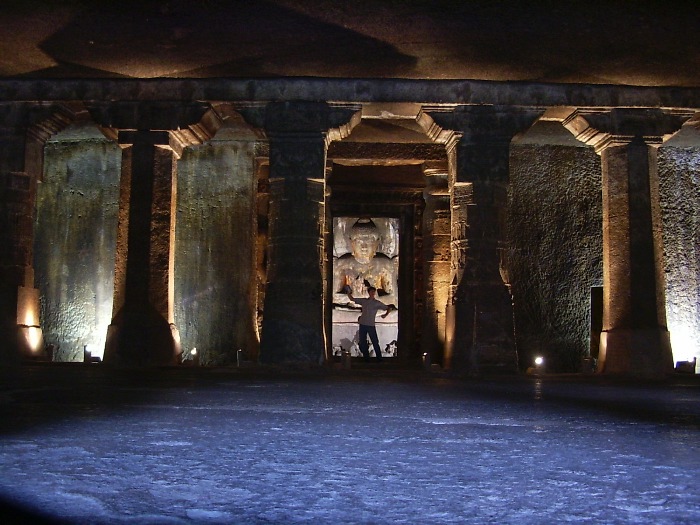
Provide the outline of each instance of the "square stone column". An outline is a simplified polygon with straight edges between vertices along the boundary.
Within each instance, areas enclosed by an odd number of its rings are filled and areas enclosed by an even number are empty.
[[[184,131],[201,120],[208,107],[204,103],[134,102],[102,102],[89,105],[88,110],[95,121],[101,125],[118,130],[118,141],[123,150],[115,271],[115,284],[113,318],[108,330],[104,358],[106,363],[123,366],[153,366],[177,364],[180,352],[179,335],[174,323],[174,240],[176,192],[176,166],[183,147],[193,142]]]
[[[264,117],[264,126],[270,143],[270,186],[269,209],[268,264],[261,339],[260,362],[269,364],[290,363],[320,364],[325,361],[327,332],[324,310],[326,304],[327,282],[325,238],[326,202],[325,166],[328,141],[333,138],[333,131],[351,121],[355,111],[334,108],[324,103],[295,102],[267,104],[263,114],[243,110],[244,115],[254,123]]]
[[[451,162],[450,181],[452,222],[451,233],[451,254],[452,276],[446,318],[445,366],[459,373],[479,374],[486,373],[515,373],[518,366],[512,300],[504,266],[504,222],[506,210],[510,142],[514,135],[528,129],[543,111],[492,106],[462,106],[450,112],[432,111],[428,114],[440,128],[454,131],[458,140],[447,156]]]
[[[122,163],[122,184],[117,244],[114,311],[112,323],[109,327],[105,352],[105,362],[122,365],[159,365],[176,364],[179,351],[179,339],[173,316],[173,257],[176,154],[170,146],[170,135],[168,131],[120,131],[119,141],[123,148]]]
[[[603,373],[650,377],[661,377],[673,371],[673,356],[666,321],[664,289],[664,269],[657,173],[657,146],[679,129],[686,116],[665,114],[660,110],[628,110],[616,109],[609,112],[588,113],[575,111],[562,122],[581,141],[594,147],[601,157],[603,193],[603,275],[604,282],[603,323],[600,344],[598,371]]]

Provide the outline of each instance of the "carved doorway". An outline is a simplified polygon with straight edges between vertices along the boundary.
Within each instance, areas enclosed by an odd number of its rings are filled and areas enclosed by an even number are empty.
[[[371,285],[378,288],[377,298],[388,304],[395,304],[397,311],[390,313],[385,323],[377,315],[379,340],[383,357],[392,357],[391,362],[399,364],[418,363],[420,354],[420,321],[418,317],[422,303],[421,221],[424,204],[423,195],[424,177],[421,165],[388,166],[333,165],[328,181],[331,190],[328,223],[327,262],[328,296],[326,316],[329,337],[328,355],[335,359],[337,353],[345,349],[356,355],[359,309],[347,304],[347,295],[341,291],[344,286],[354,287],[353,292],[364,293],[363,286]],[[373,258],[376,263],[366,285],[361,266],[353,263],[351,232],[358,221],[377,232],[376,252]],[[343,269],[349,269],[349,273],[343,274]]]

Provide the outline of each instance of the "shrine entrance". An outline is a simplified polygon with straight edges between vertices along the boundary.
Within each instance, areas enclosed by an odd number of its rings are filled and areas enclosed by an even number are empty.
[[[424,176],[420,165],[386,166],[348,165],[334,164],[328,181],[331,188],[328,253],[328,277],[327,326],[331,327],[330,333],[331,357],[338,360],[344,351],[356,359],[362,359],[358,340],[360,307],[347,296],[350,292],[354,298],[368,297],[368,287],[377,288],[376,298],[387,305],[392,305],[396,308],[384,318],[377,314],[376,325],[382,356],[396,363],[418,363],[420,356],[420,321],[417,317],[422,301],[422,262],[419,249],[421,245]],[[370,356],[375,358],[377,350],[370,343]]]

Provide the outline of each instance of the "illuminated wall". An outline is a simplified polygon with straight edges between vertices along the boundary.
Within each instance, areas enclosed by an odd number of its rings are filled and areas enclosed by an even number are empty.
[[[247,357],[257,349],[256,320],[255,222],[257,181],[255,170],[256,138],[246,130],[223,127],[211,141],[200,146],[186,148],[178,164],[178,186],[175,252],[175,323],[179,330],[183,352],[187,355],[196,347],[202,364],[215,365],[236,363],[236,353],[239,348],[246,352]]]
[[[41,297],[41,320],[45,342],[57,346],[54,361],[82,361],[84,345],[88,345],[93,355],[102,356],[107,327],[111,320],[113,300],[114,272],[121,151],[117,145],[103,136],[93,124],[68,127],[50,139],[45,146],[44,178],[38,187],[34,249],[35,281]]]
[[[561,371],[577,371],[582,356],[590,346],[590,287],[602,285],[602,208],[600,159],[593,151],[562,135],[559,123],[540,123],[520,142],[512,145],[511,154],[508,267],[514,301],[516,339],[521,367],[531,366],[533,356],[544,355],[549,369]]]
[[[697,207],[700,202],[700,146],[688,136],[690,130],[683,130],[677,138],[672,139],[664,146],[659,148],[659,165],[660,195],[663,224],[663,238],[666,273],[666,311],[674,357],[674,361],[690,360],[694,357],[700,357],[700,254],[700,212]]]

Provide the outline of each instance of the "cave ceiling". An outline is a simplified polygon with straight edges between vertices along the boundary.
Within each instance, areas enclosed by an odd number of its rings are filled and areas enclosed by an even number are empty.
[[[0,6],[0,77],[43,78],[255,78],[288,77],[453,79],[664,86],[700,86],[700,40],[697,36],[700,2],[560,1],[536,1],[358,0],[261,0],[256,2],[208,0],[139,1],[77,0],[68,1],[6,0]]]

